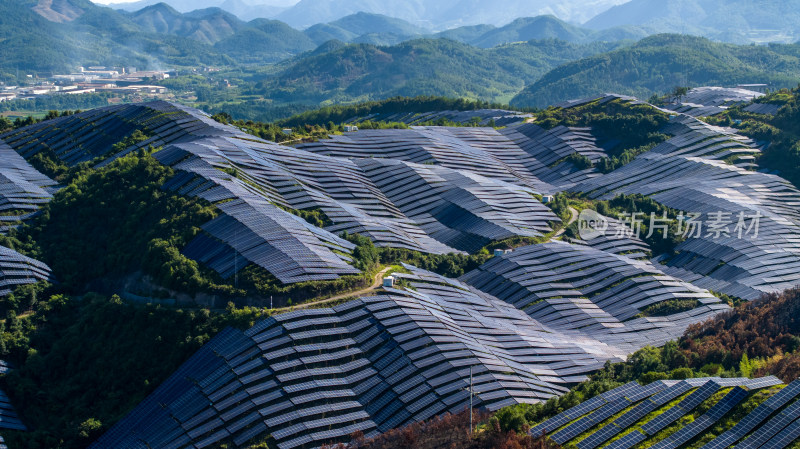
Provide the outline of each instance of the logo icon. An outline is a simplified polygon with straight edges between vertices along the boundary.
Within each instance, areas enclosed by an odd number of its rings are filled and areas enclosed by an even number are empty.
[[[602,215],[591,209],[583,209],[580,213],[577,221],[579,234],[582,240],[586,240],[587,241],[604,235],[609,226],[608,219]]]

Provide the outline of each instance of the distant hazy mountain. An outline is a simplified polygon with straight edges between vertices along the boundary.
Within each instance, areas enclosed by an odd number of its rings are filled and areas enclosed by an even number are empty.
[[[635,45],[567,63],[544,75],[512,100],[511,105],[541,107],[570,99],[581,98],[611,92],[647,98],[654,93],[668,93],[678,86],[694,87],[708,85],[729,86],[741,83],[768,83],[773,88],[796,86],[800,80],[800,44],[775,44],[768,46],[726,44],[713,42],[705,38],[679,35],[658,35],[643,39]]]
[[[275,17],[295,27],[305,28],[320,23],[327,23],[358,12],[366,12],[399,18],[423,27],[439,30],[468,25],[488,24],[498,26],[505,25],[517,18],[549,14],[570,22],[581,23],[596,15],[612,6],[623,3],[627,0],[564,0],[557,2],[545,0],[397,0],[389,2],[382,0],[303,0]]]
[[[585,26],[595,29],[604,29],[618,26],[631,25],[645,27],[655,32],[686,33],[705,36],[724,41],[737,43],[760,42],[794,42],[800,39],[800,0],[631,0],[630,2],[611,8],[588,21]]]
[[[469,30],[480,31],[480,27],[464,27],[446,31],[438,35],[442,37],[447,37],[484,48],[489,48],[506,43],[521,42],[537,39],[559,39],[569,42],[614,41],[630,39],[637,40],[648,35],[644,30],[632,27],[618,27],[611,30],[596,31],[569,24],[553,16],[544,16],[520,18],[503,27],[489,29],[481,34],[470,36]]]
[[[429,30],[413,25],[403,20],[382,15],[360,12],[355,14],[341,18],[331,23],[315,25],[305,30],[305,34],[317,44],[321,44],[332,39],[340,40],[345,42],[358,41],[360,36],[365,36],[361,40],[371,37],[381,42],[381,36],[390,41],[401,40],[430,33]],[[380,43],[375,40],[370,43]]]
[[[275,16],[289,7],[295,4],[298,0],[139,0],[141,1],[122,3],[114,3],[107,5],[113,8],[129,11],[137,11],[148,6],[164,2],[176,10],[183,13],[199,9],[218,7],[246,21],[256,18],[267,18]]]
[[[504,44],[543,39],[556,39],[576,43],[584,43],[596,41],[612,42],[622,40],[637,40],[648,35],[643,29],[635,27],[618,27],[608,30],[597,31],[576,26],[563,21],[553,16],[544,16],[520,18],[502,27],[496,27],[492,25],[476,25],[460,27],[433,34],[428,30],[413,25],[406,21],[382,15],[361,12],[351,15],[330,23],[313,25],[303,32],[316,43],[321,44],[332,39],[344,42],[363,43],[378,45],[392,45],[415,38],[445,38],[484,48],[489,48]]]

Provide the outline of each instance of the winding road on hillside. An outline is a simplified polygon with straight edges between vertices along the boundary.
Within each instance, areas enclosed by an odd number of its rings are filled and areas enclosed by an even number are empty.
[[[570,212],[571,216],[568,222],[558,231],[553,235],[553,238],[556,238],[562,235],[563,235],[566,230],[567,227],[577,220],[579,215],[578,211],[574,208],[570,206],[568,208]]]
[[[343,293],[332,297],[316,301],[312,301],[292,306],[274,309],[273,313],[276,312],[285,312],[285,311],[302,309],[317,305],[338,301],[344,299],[365,296],[374,291],[378,290],[382,285],[384,275],[391,269],[391,266],[385,268],[374,275],[373,283],[369,287],[356,291]]]

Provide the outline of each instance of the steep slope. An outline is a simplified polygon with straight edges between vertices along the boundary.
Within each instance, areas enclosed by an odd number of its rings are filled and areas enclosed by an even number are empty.
[[[653,94],[669,92],[676,86],[733,85],[740,83],[768,83],[772,88],[794,86],[798,81],[797,73],[800,68],[800,45],[743,46],[715,43],[703,38],[674,35],[658,35],[644,39],[632,46],[565,64],[553,70],[528,87],[511,101],[513,105],[541,107],[561,101],[612,92],[648,97]]]
[[[627,3],[613,7],[588,21],[585,26],[595,29],[604,29],[618,26],[631,25],[644,27],[662,33],[690,33],[736,43],[759,42],[796,42],[800,37],[800,28],[797,24],[800,19],[800,3],[796,0],[757,2],[742,0],[725,1],[721,0],[679,0],[666,2],[655,0],[634,0]]]
[[[33,7],[33,11],[52,22],[57,22],[61,23],[66,22],[70,22],[84,14],[85,10],[78,5],[68,0],[41,0]]]

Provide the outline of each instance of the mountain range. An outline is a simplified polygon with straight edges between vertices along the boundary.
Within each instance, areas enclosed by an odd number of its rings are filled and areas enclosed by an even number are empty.
[[[55,0],[48,2],[33,0],[0,0],[0,35],[9,54],[0,61],[0,78],[9,79],[20,70],[26,73],[69,72],[86,65],[120,65],[155,68],[205,65],[266,64],[284,60],[314,49],[330,40],[379,45],[393,45],[415,38],[447,38],[486,48],[505,43],[552,38],[581,43],[602,40],[638,39],[645,34],[634,28],[618,28],[612,31],[596,31],[576,27],[552,16],[521,19],[499,28],[490,25],[466,27],[436,33],[403,20],[383,15],[361,12],[300,31],[280,21],[260,18],[246,22],[217,6],[183,13],[165,3],[157,3],[132,12],[98,6],[86,0]]]
[[[574,25],[582,25],[593,30],[604,30],[621,27],[634,27],[649,34],[665,33],[692,34],[732,43],[794,42],[800,39],[800,28],[797,24],[800,12],[800,1],[704,0],[677,0],[668,2],[657,0],[602,0],[553,2],[516,0],[505,0],[492,2],[477,0],[402,0],[389,3],[375,0],[224,0],[143,0],[135,2],[110,5],[130,12],[164,1],[182,13],[209,7],[218,7],[248,21],[254,18],[273,18],[300,29],[331,22],[346,16],[361,12],[384,15],[405,20],[421,28],[437,31],[446,31],[454,28],[487,25],[502,27],[519,18],[547,15],[552,15]]]
[[[200,8],[219,7],[237,15],[244,20],[256,18],[275,18],[298,28],[306,28],[316,24],[330,22],[346,16],[360,12],[385,15],[405,20],[425,28],[440,30],[466,25],[489,24],[500,27],[520,17],[552,14],[568,22],[581,23],[615,5],[621,4],[626,0],[571,0],[555,3],[542,0],[502,0],[491,2],[476,0],[405,0],[390,2],[375,0],[302,0],[298,2],[290,0],[201,0],[196,2],[188,0],[167,0],[177,11],[186,12]],[[112,4],[111,6],[133,11],[164,0],[144,0],[139,2]]]

